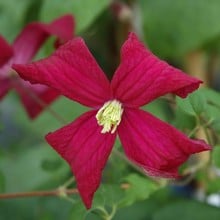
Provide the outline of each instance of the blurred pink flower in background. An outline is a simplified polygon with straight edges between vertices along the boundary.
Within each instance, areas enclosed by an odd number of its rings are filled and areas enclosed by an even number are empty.
[[[12,64],[24,64],[30,62],[30,61],[48,38],[53,35],[53,36],[57,37],[55,44],[56,47],[65,42],[73,38],[74,30],[74,18],[70,15],[65,15],[55,20],[49,24],[45,24],[40,22],[33,22],[27,25],[17,37],[10,47],[10,45],[7,42],[1,35],[0,38],[0,100],[7,94],[10,89],[15,89],[20,96],[23,104],[30,118],[35,118],[44,108],[48,104],[58,97],[59,93],[53,89],[47,87],[43,85],[32,85],[28,82],[26,82],[19,77],[11,68]]]

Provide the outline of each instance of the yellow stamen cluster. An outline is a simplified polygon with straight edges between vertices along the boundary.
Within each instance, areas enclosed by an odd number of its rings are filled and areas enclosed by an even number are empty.
[[[96,115],[96,117],[97,121],[100,126],[103,126],[101,133],[105,133],[109,132],[113,133],[115,132],[117,127],[120,123],[123,111],[122,105],[119,101],[115,100],[111,100],[111,101],[106,102],[99,110]]]

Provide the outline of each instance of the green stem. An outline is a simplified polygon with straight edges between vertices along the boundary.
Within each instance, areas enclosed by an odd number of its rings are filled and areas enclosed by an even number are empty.
[[[115,215],[117,210],[117,206],[115,205],[113,205],[112,208],[112,210],[109,216],[107,216],[109,217],[105,219],[107,220],[112,220],[112,219]]]
[[[66,188],[68,188],[71,184],[75,182],[75,179],[73,175],[71,178],[70,178],[65,182],[64,183],[61,187]]]
[[[206,121],[203,117],[199,116],[201,117],[198,117],[198,122],[201,127],[202,127],[206,137],[207,141],[209,145],[213,145],[213,143],[212,138],[211,138],[209,133],[208,133],[207,129],[213,121],[213,119],[211,119],[208,121]]]
[[[104,207],[98,206],[100,207],[96,207],[96,210],[100,211],[100,214],[103,220],[106,220],[108,218],[109,214]],[[97,213],[98,215],[98,212]]]
[[[78,189],[74,188],[70,189],[66,189],[65,187],[61,186],[54,190],[38,191],[22,192],[10,193],[6,193],[0,194],[0,199],[10,199],[19,198],[32,197],[36,197],[53,196],[57,196],[64,197],[67,195],[78,194]],[[125,190],[129,188],[131,186],[128,184],[121,184],[120,187]]]
[[[36,191],[26,192],[12,193],[8,193],[0,194],[0,199],[8,199],[15,198],[30,197],[34,197],[51,196],[60,196],[62,194],[78,194],[78,190],[76,189],[62,189],[62,190],[59,188],[55,190],[43,191]]]
[[[207,139],[209,145],[212,145],[212,140],[208,132],[206,127],[203,127],[203,129]]]
[[[200,128],[200,125],[197,125],[196,127],[192,129],[190,133],[188,135],[189,138],[193,137]]]

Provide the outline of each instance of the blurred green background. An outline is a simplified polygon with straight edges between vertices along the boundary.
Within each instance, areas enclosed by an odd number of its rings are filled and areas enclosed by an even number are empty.
[[[188,134],[197,126],[198,120],[202,119],[205,124],[211,120],[209,125],[214,137],[213,146],[219,146],[220,120],[220,96],[218,92],[220,88],[220,0],[209,1],[205,0],[126,0],[122,1],[104,0],[7,0],[0,0],[0,33],[11,43],[17,35],[28,22],[35,21],[49,22],[62,15],[69,13],[75,17],[76,23],[75,35],[83,37],[102,68],[110,80],[120,60],[120,48],[129,31],[135,31],[144,43],[159,57],[193,75],[202,79],[206,88],[203,88],[188,98],[183,100],[177,98],[175,108],[163,99],[155,101],[144,108],[163,120],[167,121]],[[216,147],[212,154],[210,166],[215,168],[214,171],[204,170],[199,171],[193,176],[193,180],[183,187],[176,184],[169,184],[165,181],[159,186],[155,182],[139,173],[119,158],[112,155],[104,172],[102,185],[96,195],[93,208],[88,212],[84,208],[78,195],[67,197],[49,197],[0,200],[0,220],[35,220],[39,219],[48,220],[72,219],[77,220],[87,219],[91,220],[102,219],[105,212],[110,213],[116,208],[113,220],[170,220],[174,219],[185,220],[192,219],[197,220],[220,219],[220,199],[211,206],[207,202],[209,194],[219,195],[220,189],[220,150]],[[49,111],[44,111],[35,121],[30,121],[24,111],[16,94],[12,91],[0,104],[0,193],[19,192],[56,189],[72,176],[69,167],[45,141],[44,136],[49,132],[57,129],[64,125],[51,115]],[[61,97],[51,105],[51,109],[70,122],[83,113],[87,109],[63,97]],[[48,40],[35,59],[46,57],[52,52],[52,41]],[[127,183],[135,187],[125,190],[120,188],[121,183]],[[120,144],[118,141],[115,147],[121,152]],[[75,183],[70,186],[75,187]]]

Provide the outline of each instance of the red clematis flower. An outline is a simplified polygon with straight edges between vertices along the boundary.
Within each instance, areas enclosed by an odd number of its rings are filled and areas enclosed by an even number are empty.
[[[46,139],[51,146],[69,163],[76,178],[78,188],[83,201],[87,208],[91,208],[92,198],[100,183],[102,171],[118,134],[126,154],[129,158],[144,169],[148,174],[166,177],[178,177],[178,168],[182,163],[186,161],[191,154],[211,149],[204,141],[198,140],[192,140],[182,133],[170,125],[156,118],[151,114],[140,109],[140,107],[150,102],[156,98],[170,92],[182,97],[186,97],[191,92],[198,88],[201,81],[187,75],[157,58],[148,50],[144,46],[138,39],[134,33],[131,33],[121,49],[121,63],[115,73],[110,83],[96,62],[81,38],[77,38],[70,41],[61,47],[50,57],[41,61],[26,65],[14,65],[13,68],[18,72],[20,76],[32,83],[43,83],[56,89],[62,94],[69,98],[93,109],[85,113],[73,122],[58,130],[47,135]]]
[[[21,97],[24,106],[30,118],[36,118],[43,109],[45,104],[51,103],[54,99],[58,97],[59,93],[55,90],[48,87],[44,85],[32,85],[28,82],[26,82],[17,76],[12,72],[11,65],[16,63],[23,64],[28,63],[34,56],[45,41],[50,35],[55,35],[57,39],[54,46],[59,46],[63,42],[65,42],[73,37],[74,21],[73,17],[70,15],[66,15],[61,17],[49,24],[44,24],[39,22],[35,22],[31,23],[25,27],[15,40],[11,47],[1,35],[0,38],[0,52],[1,50],[0,59],[0,99],[4,97],[10,89],[15,88],[18,93]]]

